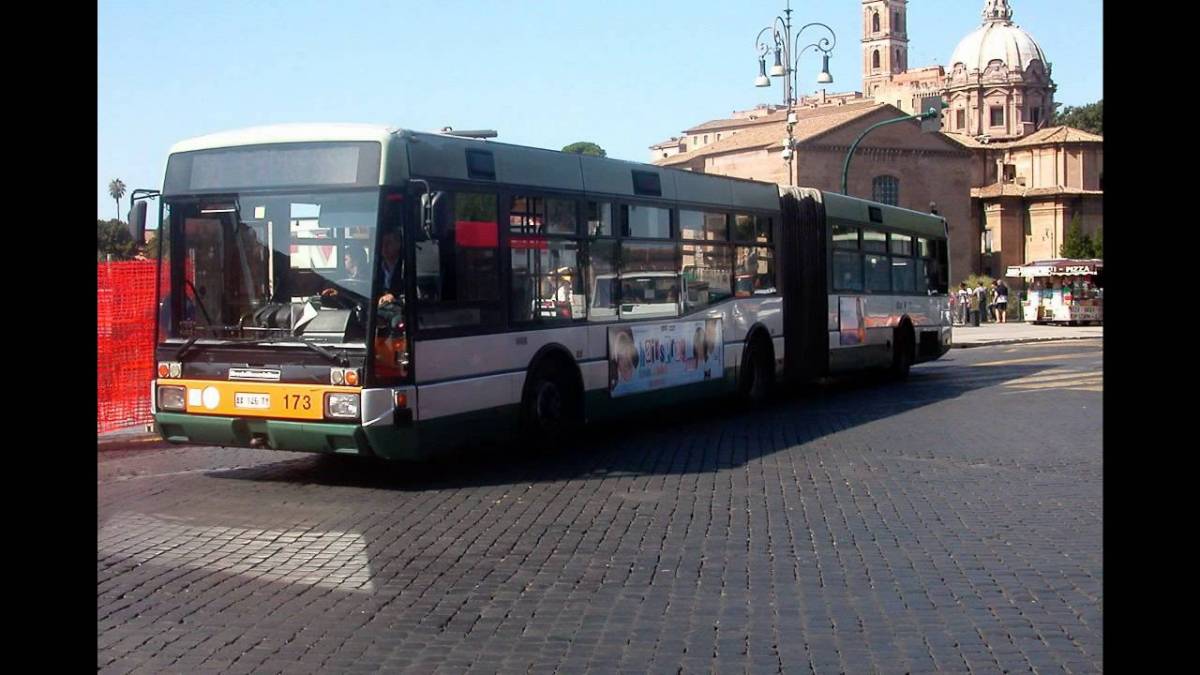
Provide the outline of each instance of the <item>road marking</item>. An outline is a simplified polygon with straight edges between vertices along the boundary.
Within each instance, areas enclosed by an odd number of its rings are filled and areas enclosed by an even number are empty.
[[[1102,352],[1091,352],[1068,354],[1051,355],[994,361],[971,364],[974,367],[994,366],[1049,361],[1060,359],[1077,358],[1084,358],[1100,356]]]
[[[1102,380],[1097,376],[1092,377],[1084,377],[1067,380],[1063,380],[1048,382],[1026,382],[1016,381],[1008,383],[1004,386],[1028,390],[1051,389],[1074,389],[1084,386],[1091,386],[1102,385]]]
[[[1083,377],[1101,377],[1100,373],[1093,371],[1065,370],[1054,369],[1054,370],[1034,374],[1012,380],[1011,382],[1030,383],[1036,383],[1057,381],[1076,379]]]
[[[98,550],[101,557],[132,559],[140,564],[151,563],[169,569],[181,566],[208,570],[214,573],[235,574],[250,580],[289,583],[335,588],[340,590],[369,593],[374,590],[365,541],[361,535],[335,530],[267,530],[217,526],[198,526],[135,513],[122,513],[108,520],[100,530]]]

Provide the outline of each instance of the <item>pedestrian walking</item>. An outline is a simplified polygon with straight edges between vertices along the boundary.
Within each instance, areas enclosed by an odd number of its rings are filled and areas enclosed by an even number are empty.
[[[977,327],[980,325],[980,320],[981,294],[977,292],[978,288],[972,289],[967,294],[969,306],[969,319],[972,326]]]

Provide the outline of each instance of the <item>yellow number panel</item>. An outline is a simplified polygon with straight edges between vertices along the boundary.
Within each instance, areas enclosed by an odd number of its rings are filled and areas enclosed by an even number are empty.
[[[268,383],[233,381],[184,380],[160,379],[157,384],[181,386],[186,388],[186,412],[190,414],[209,414],[214,415],[284,419],[324,420],[324,393],[359,393],[361,388],[341,386]]]

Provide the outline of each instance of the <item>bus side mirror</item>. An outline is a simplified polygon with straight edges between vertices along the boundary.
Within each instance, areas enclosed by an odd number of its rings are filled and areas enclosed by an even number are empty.
[[[446,193],[442,191],[432,193],[426,192],[421,195],[421,217],[422,227],[427,239],[432,240],[434,239],[439,230],[436,223],[436,212],[437,206]]]
[[[428,192],[420,194],[420,218],[421,226],[426,238],[430,240],[433,239],[432,233],[433,229],[433,195]]]
[[[129,221],[128,225],[130,233],[136,245],[141,246],[144,242],[144,237],[147,209],[147,205],[145,201],[137,201],[132,206],[129,213]]]

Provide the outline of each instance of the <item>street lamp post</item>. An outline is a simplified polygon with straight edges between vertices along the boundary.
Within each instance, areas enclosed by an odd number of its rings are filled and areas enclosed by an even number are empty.
[[[788,182],[795,184],[793,169],[794,142],[793,129],[797,119],[794,108],[796,101],[797,69],[800,56],[810,49],[822,52],[822,68],[817,78],[818,84],[830,84],[833,80],[828,67],[831,53],[836,44],[836,34],[828,25],[817,22],[805,24],[796,32],[794,43],[790,16],[791,12],[789,0],[782,17],[776,16],[771,24],[761,30],[756,38],[756,49],[759,54],[760,72],[754,83],[758,87],[769,87],[770,83],[766,66],[766,56],[774,49],[774,64],[769,73],[771,77],[783,77],[784,93],[784,103],[787,107],[787,138],[784,145],[784,158],[788,163]],[[803,47],[799,47],[800,36],[810,27],[822,27],[829,35]],[[769,31],[771,35],[770,41],[765,41],[763,35]]]

